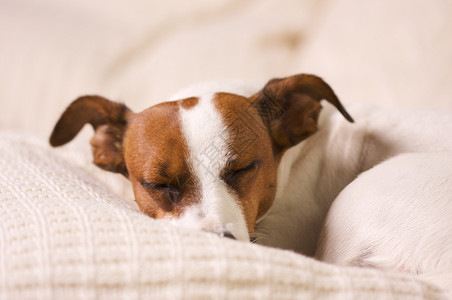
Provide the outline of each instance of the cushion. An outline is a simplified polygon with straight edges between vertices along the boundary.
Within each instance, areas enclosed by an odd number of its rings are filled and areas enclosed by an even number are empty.
[[[212,234],[181,229],[159,220],[155,220],[139,212],[136,207],[117,195],[84,169],[73,162],[70,155],[63,155],[47,145],[46,141],[29,135],[0,131],[0,299],[309,299],[343,299],[347,298],[368,299],[441,299],[447,297],[439,288],[410,276],[396,273],[329,265],[291,252],[220,238]]]

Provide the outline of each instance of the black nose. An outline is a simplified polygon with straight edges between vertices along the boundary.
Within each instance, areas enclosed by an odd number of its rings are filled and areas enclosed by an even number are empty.
[[[237,239],[232,235],[233,234],[227,231],[224,232],[219,235],[226,238],[229,238],[235,240]]]

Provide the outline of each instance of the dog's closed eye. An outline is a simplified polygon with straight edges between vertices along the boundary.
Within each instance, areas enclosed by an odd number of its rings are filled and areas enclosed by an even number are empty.
[[[228,171],[226,171],[222,177],[225,182],[229,185],[233,185],[236,181],[240,179],[246,175],[251,173],[251,172],[256,170],[259,168],[261,161],[259,160],[255,160],[241,168],[231,169]]]
[[[179,203],[181,199],[179,189],[169,184],[163,183],[155,183],[141,182],[142,186],[150,193],[153,194],[157,193],[159,197],[164,199],[170,202],[171,205],[175,205]]]

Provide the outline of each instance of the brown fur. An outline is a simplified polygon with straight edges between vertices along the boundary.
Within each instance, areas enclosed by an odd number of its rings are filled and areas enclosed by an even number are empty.
[[[223,121],[228,129],[230,138],[227,142],[231,156],[237,157],[227,167],[223,172],[222,176],[232,191],[237,194],[239,203],[243,210],[249,233],[253,233],[256,221],[265,214],[272,205],[276,190],[276,175],[277,167],[270,137],[258,112],[249,99],[235,95],[223,93],[216,94],[215,103],[218,110],[223,117]],[[239,170],[249,166],[254,161],[256,165],[254,169],[239,176],[233,180],[227,181],[228,175],[235,170]]]
[[[130,179],[133,185],[136,200],[141,210],[151,216],[159,218],[170,215],[177,217],[182,214],[184,208],[198,201],[199,195],[199,186],[187,163],[187,157],[188,151],[186,142],[182,133],[179,117],[179,104],[186,106],[194,104],[194,97],[183,101],[162,103],[144,111],[136,116],[130,124],[124,144],[126,164],[130,170]],[[146,184],[159,185],[168,184],[170,189],[174,191],[175,201],[168,201],[168,191],[150,188]]]
[[[108,171],[120,173],[127,177],[128,176],[122,153],[122,142],[128,121],[132,118],[133,114],[125,105],[113,102],[99,96],[84,96],[75,100],[64,112],[55,126],[50,138],[50,144],[53,146],[59,146],[68,142],[73,139],[86,123],[91,124],[95,131],[95,135],[91,141],[94,163],[101,168]]]
[[[348,121],[353,122],[352,118],[346,111],[330,86],[317,76],[306,74],[299,74],[285,78],[270,80],[266,86],[259,92],[250,98],[260,112],[273,140],[276,151],[281,153],[305,139],[317,131],[317,123],[319,114],[321,109],[320,100],[325,99],[336,107],[344,116]]]

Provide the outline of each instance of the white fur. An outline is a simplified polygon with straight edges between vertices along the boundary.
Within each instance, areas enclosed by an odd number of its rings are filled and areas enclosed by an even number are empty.
[[[407,152],[426,153],[434,158],[440,151],[448,153],[442,156],[452,155],[452,112],[428,111],[391,111],[368,106],[358,106],[348,109],[356,121],[354,125],[347,123],[339,113],[326,104],[329,108],[321,116],[319,132],[287,152],[283,157],[280,165],[278,178],[279,182],[275,202],[267,216],[257,226],[256,230],[261,244],[291,249],[309,255],[315,254],[320,233],[328,211],[336,196],[349,184],[353,182],[350,189],[356,188],[362,191],[372,187],[372,180],[354,182],[355,178],[361,173],[390,158]],[[417,223],[419,227],[429,227],[428,231],[424,231],[424,235],[431,235],[422,246],[416,250],[416,259],[410,260],[401,255],[411,255],[412,243],[409,230],[397,233],[397,241],[390,230],[378,237],[381,248],[374,248],[371,253],[375,258],[370,265],[378,268],[409,271],[416,270],[427,278],[434,273],[436,279],[443,274],[442,282],[452,283],[451,272],[439,269],[443,265],[449,265],[452,260],[450,245],[452,223],[450,209],[451,198],[444,197],[451,184],[449,180],[445,187],[425,189],[426,193],[435,194],[428,198],[425,194],[415,202],[410,202],[408,194],[402,195],[407,206],[396,206],[395,211],[390,210],[393,197],[382,202],[378,188],[360,200],[363,205],[394,213],[386,219],[393,227],[401,221],[398,212],[403,213],[406,208],[413,212],[412,222]],[[339,262],[348,261],[350,265],[356,262],[348,260],[352,252],[358,257],[368,255],[362,245],[369,241],[363,237],[373,234],[372,230],[358,235],[350,236],[348,230],[342,227],[334,228],[345,215],[358,224],[366,223],[373,211],[364,214],[356,213],[346,204],[342,204],[341,214],[337,216],[335,211],[330,212],[328,219],[338,220],[326,229],[333,235],[339,235],[335,239],[347,244],[347,251],[343,253],[341,244],[324,240],[319,243],[336,254],[329,262]],[[392,186],[390,175],[403,174],[410,177],[402,168],[414,167],[414,162],[405,162],[398,166],[388,167],[380,178],[380,190],[386,185]],[[413,177],[404,183],[411,186],[399,192],[420,188],[413,169]],[[420,218],[416,213],[421,213],[424,206],[433,206],[431,219]],[[442,233],[448,225],[449,230],[443,233],[449,236],[447,241]],[[435,208],[435,207],[448,207],[449,211]],[[433,253],[428,253],[436,246],[438,250]],[[423,260],[422,269],[416,265]],[[391,250],[397,245],[397,254]],[[440,225],[436,223],[436,219],[442,220]],[[439,255],[435,260],[431,258],[435,255]],[[387,258],[377,262],[382,256]],[[345,197],[341,196],[338,200],[342,201]],[[374,221],[369,227],[376,226]],[[422,207],[415,207],[423,202]],[[437,177],[428,179],[435,181]],[[388,255],[393,261],[389,262]]]
[[[322,228],[329,209],[336,197],[348,184],[352,183],[345,193],[337,199],[335,206],[342,208],[331,210],[325,231],[331,232],[321,242],[328,253],[335,253],[327,257],[334,262],[354,262],[350,257],[365,258],[369,253],[373,255],[372,266],[376,267],[423,272],[423,278],[442,278],[441,282],[450,282],[451,271],[438,270],[437,266],[448,265],[452,260],[452,251],[445,251],[446,247],[450,247],[451,199],[443,196],[450,191],[449,161],[438,178],[431,171],[416,175],[416,162],[426,155],[433,164],[440,164],[440,160],[450,155],[452,148],[452,112],[428,111],[391,111],[363,105],[347,108],[357,123],[348,123],[338,111],[326,102],[322,102],[324,109],[320,116],[318,133],[285,152],[279,166],[276,198],[269,212],[256,225],[257,243],[292,250],[314,257]],[[247,240],[243,217],[233,195],[216,177],[204,176],[194,160],[206,147],[205,143],[226,132],[220,118],[207,98],[203,98],[200,106],[182,113],[185,133],[189,142],[194,168],[202,182],[203,190],[202,204],[182,218],[193,224],[212,216],[214,224],[223,230],[229,226],[238,238]],[[407,216],[408,211],[412,213],[409,220],[422,229],[415,238],[401,228],[397,231],[390,230],[402,222],[401,215]],[[217,85],[200,87],[203,89],[229,92],[249,96],[258,90],[234,86],[221,89]],[[409,152],[424,154],[382,164],[381,168],[371,171],[362,179],[354,180],[360,174],[392,157]],[[386,231],[373,238],[368,236],[375,232],[381,219],[371,214],[377,210],[388,213]],[[347,229],[340,225],[342,218],[354,226],[369,228],[369,232],[363,231],[358,235],[349,236]],[[396,180],[390,176],[407,176],[404,189],[398,190]],[[363,215],[349,206],[357,204],[367,205],[369,209]],[[394,194],[383,198],[379,192],[387,185],[393,189]],[[371,248],[373,252],[363,252],[363,244],[373,246],[378,242],[380,246]],[[435,183],[428,188],[417,183],[424,179]],[[379,189],[372,189],[373,176],[378,176]],[[223,147],[218,161],[220,166],[227,154]],[[402,201],[391,209],[397,191]],[[419,192],[412,202],[408,192],[415,189]],[[419,216],[426,209],[432,214],[427,219]],[[412,249],[417,239],[424,239],[417,250]],[[446,180],[445,186],[435,182],[437,178]],[[354,193],[358,195],[350,200],[345,196]],[[189,93],[195,93],[194,89],[189,89]],[[359,195],[366,192],[366,198]],[[391,251],[396,246],[397,252]],[[409,258],[412,253],[415,257]]]
[[[363,173],[340,193],[334,202],[328,214],[321,238],[321,244],[318,251],[318,257],[327,262],[344,265],[368,266],[389,270],[397,270],[415,274],[421,274],[435,271],[442,268],[452,270],[452,152],[431,152],[402,154],[388,160]]]
[[[249,241],[248,231],[242,211],[234,195],[220,178],[220,172],[224,167],[228,158],[228,149],[227,145],[228,133],[220,115],[214,106],[213,99],[214,95],[210,94],[199,98],[199,104],[187,110],[182,108],[180,114],[183,131],[188,145],[190,162],[192,169],[201,188],[200,202],[187,209],[182,217],[174,220],[173,223],[177,223],[183,226],[220,233],[229,232],[238,240]]]
[[[225,80],[221,81],[202,82],[185,88],[172,95],[168,100],[178,100],[195,96],[206,95],[212,95],[221,92],[225,92],[232,93],[240,95],[249,96],[256,92],[264,86],[265,82],[257,81],[231,80]]]
[[[290,249],[310,255],[314,255],[319,234],[327,212],[334,199],[344,187],[355,179],[357,175],[384,160],[400,153],[452,150],[452,113],[430,112],[393,112],[373,107],[360,106],[348,109],[357,122],[351,125],[328,104],[324,103],[326,110],[322,112],[318,132],[313,136],[288,151],[281,160],[278,177],[278,188],[275,202],[267,216],[257,226],[257,232],[263,231],[259,243]]]

